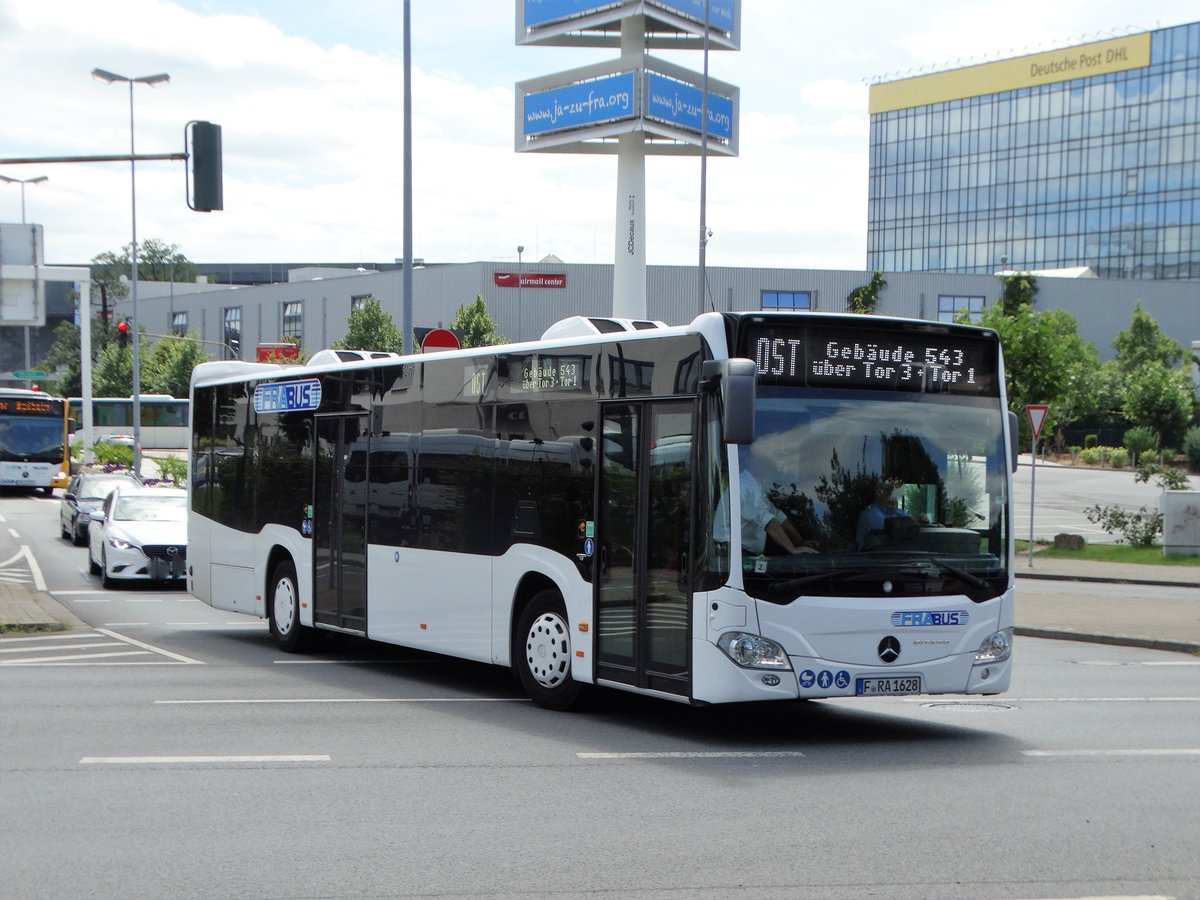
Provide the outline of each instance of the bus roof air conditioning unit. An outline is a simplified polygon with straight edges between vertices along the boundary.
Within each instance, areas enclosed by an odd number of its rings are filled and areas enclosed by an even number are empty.
[[[550,326],[542,335],[542,340],[554,340],[575,337],[588,337],[603,334],[648,330],[668,327],[663,321],[606,317],[596,317],[574,316],[562,320]]]

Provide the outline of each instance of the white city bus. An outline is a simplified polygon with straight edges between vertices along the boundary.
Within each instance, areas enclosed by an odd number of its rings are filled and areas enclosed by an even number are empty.
[[[588,684],[692,703],[911,694],[996,694],[1009,686],[1014,615],[1011,483],[1016,428],[1006,408],[1001,352],[995,332],[967,326],[850,315],[708,313],[683,326],[576,318],[556,326],[539,342],[410,356],[321,351],[304,367],[233,361],[203,363],[193,375],[188,580],[191,593],[215,607],[266,618],[281,649],[297,652],[316,628],[513,668],[532,700],[551,709],[569,707]],[[802,534],[806,547],[747,536],[751,499],[740,472],[752,471],[774,520]],[[893,504],[871,528],[863,511],[887,494]]]

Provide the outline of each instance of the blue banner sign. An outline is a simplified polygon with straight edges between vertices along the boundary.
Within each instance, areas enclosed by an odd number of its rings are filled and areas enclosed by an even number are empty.
[[[734,24],[736,0],[651,0],[651,4],[670,11],[703,24],[705,20],[705,4],[708,3],[708,20],[710,29],[714,28],[726,31],[733,31]],[[530,0],[526,0],[527,8]]]
[[[322,396],[322,389],[320,381],[316,379],[306,379],[299,381],[265,383],[259,384],[255,389],[253,395],[253,407],[256,413],[273,413],[297,411],[314,411],[319,408]]]
[[[634,97],[634,73],[628,72],[605,77],[592,81],[555,88],[525,96],[523,112],[524,135],[533,135],[565,130],[635,116]]]
[[[627,4],[622,0],[611,0],[607,3],[596,0],[524,0],[524,26],[530,28],[574,17],[591,14],[605,9],[620,7]],[[708,21],[711,28],[732,32],[734,27],[736,0],[651,0],[649,4],[703,24],[705,20],[705,4],[708,3]]]
[[[531,27],[559,20],[590,13],[609,7],[620,6],[620,2],[597,2],[597,0],[524,0],[524,26]]]
[[[703,94],[701,90],[692,85],[651,72],[646,72],[646,117],[656,119],[682,128],[701,132]],[[733,101],[710,92],[708,96],[708,121],[707,132],[715,137],[728,140],[732,138],[733,126]]]

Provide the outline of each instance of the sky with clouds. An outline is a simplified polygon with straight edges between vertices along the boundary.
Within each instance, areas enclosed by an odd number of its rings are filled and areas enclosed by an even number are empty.
[[[168,72],[169,85],[134,88],[136,152],[180,153],[188,120],[209,120],[223,126],[225,211],[202,214],[187,209],[182,162],[147,162],[137,165],[137,237],[164,239],[198,262],[387,262],[403,256],[402,169],[403,24],[401,0],[258,0],[49,0],[0,0],[0,159],[129,153],[129,87],[94,80],[93,67],[133,77]],[[710,159],[707,168],[708,265],[860,269],[865,266],[868,151],[867,82],[1196,21],[1196,2],[1111,0],[938,0],[836,4],[778,0],[743,0],[741,51],[711,53],[710,74],[741,89],[740,157]],[[554,254],[571,263],[609,263],[613,260],[616,162],[612,155],[514,153],[515,82],[616,57],[616,50],[516,46],[514,0],[412,0],[414,256],[432,262],[515,259],[521,244],[527,261]],[[50,180],[24,188],[27,220],[45,226],[45,261],[64,266],[119,249],[130,240],[130,177],[127,163],[0,165],[0,175]],[[647,162],[647,262],[692,265],[698,258],[700,164],[697,158],[651,158]],[[21,221],[21,190],[0,183],[0,222]],[[701,71],[701,52],[655,52],[677,64]]]

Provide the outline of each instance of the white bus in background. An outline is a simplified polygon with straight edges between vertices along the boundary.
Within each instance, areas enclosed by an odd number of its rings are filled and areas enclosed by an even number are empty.
[[[157,394],[143,394],[139,399],[141,425],[140,437],[143,449],[182,449],[188,445],[188,400]],[[92,397],[93,414],[92,418],[93,440],[117,437],[133,437],[133,398]],[[82,398],[74,397],[69,399],[71,420],[74,424],[75,441],[82,438]]]
[[[1014,585],[1011,485],[1016,427],[1006,408],[1001,350],[995,332],[967,326],[850,315],[709,313],[682,327],[578,318],[551,329],[551,340],[406,357],[336,358],[320,353],[305,367],[231,361],[200,364],[193,374],[188,582],[191,592],[212,606],[266,618],[281,649],[299,652],[313,629],[327,629],[511,668],[537,704],[563,709],[595,685],[696,704],[828,697],[1003,692],[1010,684]],[[808,538],[806,552],[727,538],[742,533],[741,470],[751,471],[776,513]],[[883,493],[895,498],[888,523],[864,542],[857,534],[863,510]]]

